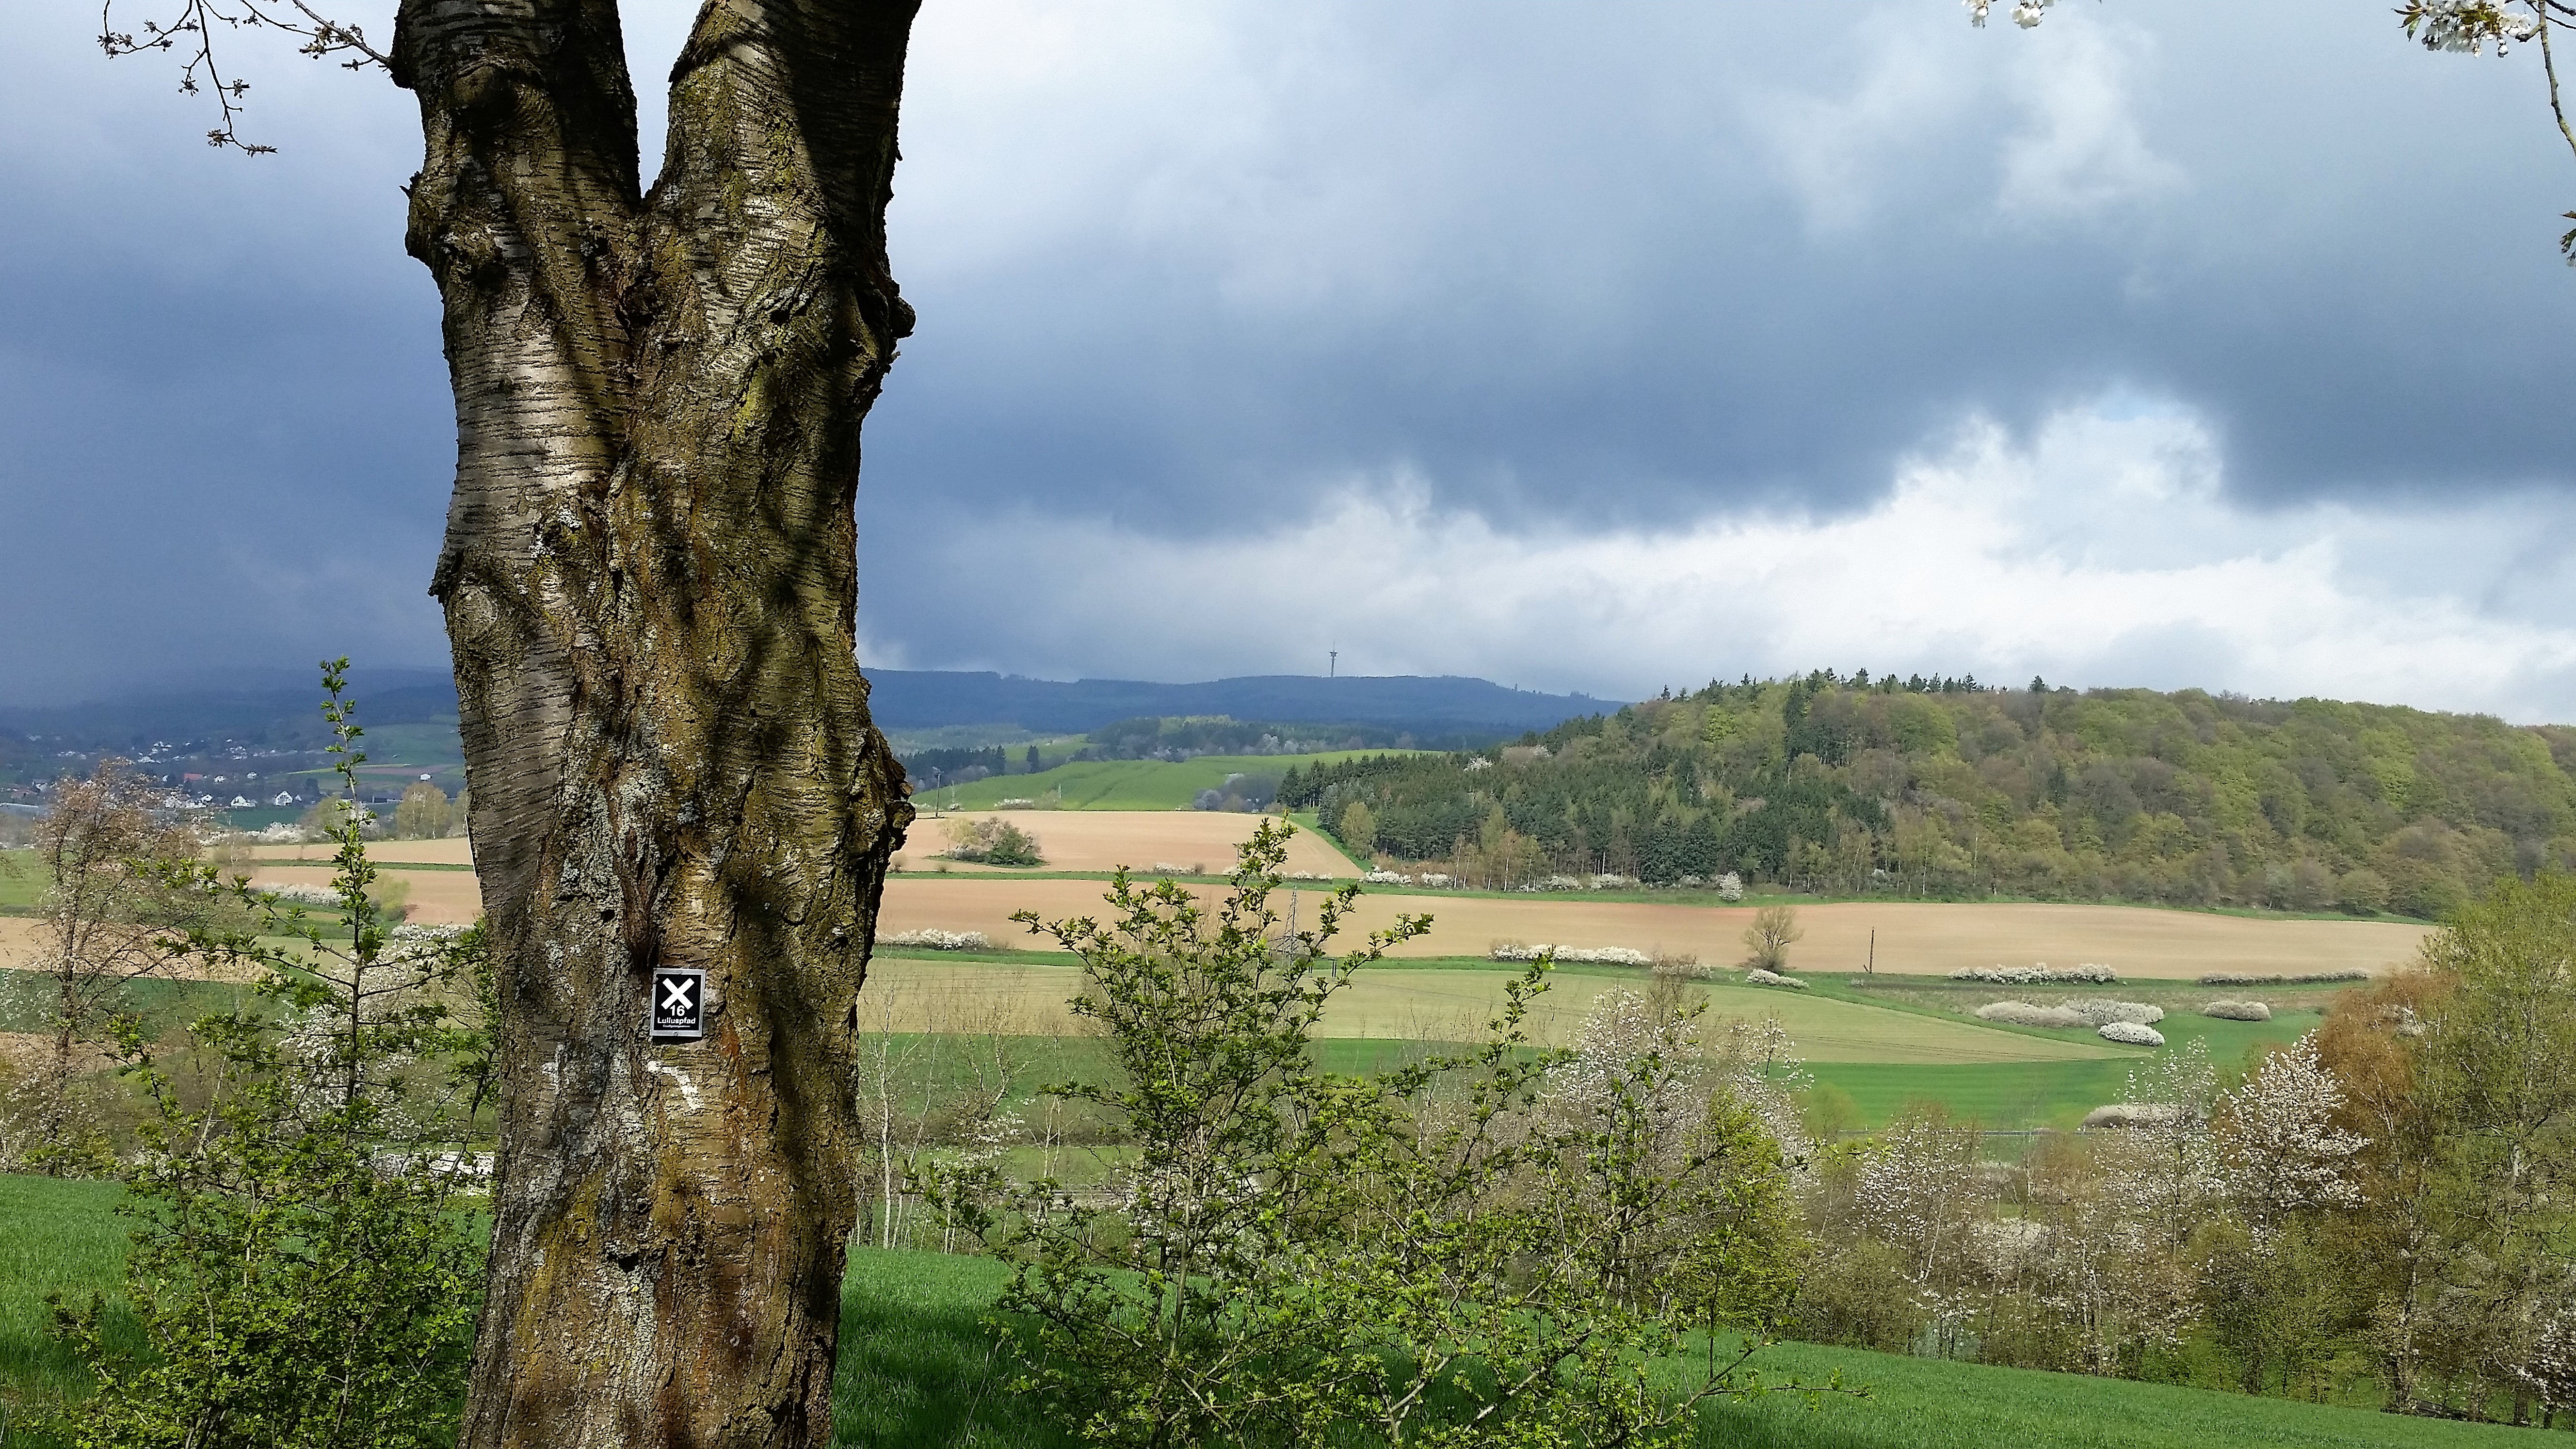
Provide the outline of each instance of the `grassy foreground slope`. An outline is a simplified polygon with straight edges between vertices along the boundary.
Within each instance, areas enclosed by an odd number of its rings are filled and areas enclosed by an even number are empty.
[[[2090,1449],[2456,1449],[2533,1442],[2531,1431],[2448,1423],[2180,1388],[1783,1344],[1761,1356],[1765,1380],[1823,1382],[1836,1373],[1873,1391],[1867,1400],[1832,1398],[1811,1409],[1801,1396],[1785,1395],[1710,1410],[1698,1443],[1766,1449],[1955,1449],[1959,1446],[2084,1446]],[[1046,1425],[1007,1387],[1009,1375],[977,1323],[1006,1274],[987,1260],[866,1249],[854,1254],[845,1289],[842,1356],[835,1387],[836,1442],[889,1449],[929,1449],[968,1444],[1004,1449],[1052,1449],[1075,1442]]]
[[[1965,1445],[2096,1446],[2100,1449],[2464,1449],[2535,1442],[2532,1431],[2428,1421],[2184,1389],[1781,1344],[1762,1356],[1766,1379],[1822,1381],[1834,1372],[1873,1391],[1868,1400],[1829,1399],[1815,1409],[1788,1395],[1711,1411],[1699,1442],[1776,1449],[1944,1449]],[[845,1288],[842,1351],[835,1387],[835,1443],[877,1449],[1056,1449],[1073,1444],[1008,1387],[1012,1372],[979,1324],[1006,1272],[990,1260],[864,1249],[854,1252]],[[118,1190],[106,1185],[0,1175],[0,1399],[12,1424],[24,1424],[26,1405],[50,1403],[77,1389],[79,1372],[45,1335],[44,1293],[62,1289],[75,1298],[115,1287],[125,1224],[111,1212]],[[45,1441],[12,1431],[11,1448]]]

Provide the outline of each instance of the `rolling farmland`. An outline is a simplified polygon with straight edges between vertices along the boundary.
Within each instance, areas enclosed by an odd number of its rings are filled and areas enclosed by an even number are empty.
[[[1265,776],[1275,780],[1289,769],[1402,751],[1362,750],[1300,755],[1250,756],[1205,756],[1178,762],[1144,760],[1072,762],[1034,773],[997,776],[957,786],[920,787],[914,804],[926,814],[933,809],[985,810],[1007,799],[1048,799],[1062,810],[1160,811],[1189,809],[1201,790],[1222,790],[1233,777]]]
[[[2121,972],[2125,991],[2174,1011],[2162,1029],[2177,1043],[2201,1036],[2220,1062],[2235,1062],[2255,1043],[2288,1040],[2313,1023],[2329,992],[2289,993],[2272,1023],[2221,1023],[2198,1017],[2192,977],[2218,971],[2257,974],[2384,970],[2412,956],[2428,927],[2395,923],[2258,917],[2112,906],[1850,902],[1802,906],[1788,965],[1817,984],[1803,995],[1719,980],[1701,984],[1716,1019],[1777,1017],[1821,1083],[1847,1095],[1861,1125],[1879,1123],[1911,1101],[1932,1100],[1997,1127],[2069,1125],[2091,1107],[2113,1099],[2140,1052],[2081,1033],[2014,1030],[1974,1020],[1976,1005],[2015,994],[2055,1000],[2054,988],[1967,987],[1944,979],[1958,967],[2101,961]],[[871,1031],[955,1031],[966,1018],[1007,1022],[1010,1033],[1050,1036],[1071,1030],[1072,962],[1007,919],[1022,908],[1050,919],[1098,913],[1103,882],[1065,873],[1162,864],[1221,871],[1261,817],[1224,811],[1014,811],[1006,818],[1041,837],[1049,866],[1035,874],[929,860],[947,837],[939,819],[920,821],[885,894],[879,930],[983,931],[1009,959],[965,959],[917,951],[880,954],[861,1011]],[[1372,887],[1348,924],[1355,933],[1391,925],[1398,913],[1431,913],[1432,931],[1359,979],[1322,1024],[1333,1040],[1472,1040],[1497,1008],[1511,969],[1481,959],[1498,940],[1685,954],[1719,967],[1739,959],[1750,908],[1565,894],[1505,896]],[[381,842],[386,878],[404,883],[416,920],[466,922],[481,905],[464,840]],[[1602,992],[1642,984],[1641,971],[1567,965],[1533,1013],[1533,1036],[1562,1043]],[[260,883],[325,885],[330,873],[323,845],[261,847]],[[1293,836],[1289,868],[1349,878],[1357,868],[1318,834]],[[0,965],[25,965],[35,921],[0,917]],[[1308,912],[1321,883],[1290,887]],[[1853,975],[1873,951],[1879,975]]]
[[[1788,951],[1791,970],[1853,972],[1874,954],[1879,972],[1939,976],[1965,967],[2102,962],[2126,978],[2184,980],[2213,972],[2290,975],[2351,970],[2381,972],[2412,958],[2430,926],[2400,922],[2261,917],[2125,906],[1868,901],[1801,906],[1804,937]],[[1358,931],[1383,928],[1400,913],[1432,913],[1432,933],[1400,949],[1406,956],[1482,956],[1498,941],[1548,942],[1575,947],[1618,946],[1696,956],[1711,965],[1736,961],[1752,909],[1561,895],[1499,896],[1372,889],[1351,922]],[[1096,880],[1029,877],[1027,873],[930,861],[946,840],[939,821],[923,820],[900,858],[911,867],[888,881],[880,930],[980,930],[999,942],[1023,936],[1007,917],[1024,907],[1050,919],[1095,912],[1102,888]],[[1051,870],[1102,872],[1118,864],[1229,867],[1232,847],[1262,817],[1199,811],[1036,811],[1007,817],[1041,837]],[[376,849],[389,877],[407,882],[416,920],[469,921],[480,906],[463,840],[385,842]],[[260,882],[323,884],[330,873],[318,846],[263,848]],[[1322,838],[1303,830],[1291,842],[1289,868],[1348,877],[1355,868]],[[405,861],[446,868],[405,871]]]
[[[2379,972],[2411,958],[2430,927],[2400,923],[2259,918],[2136,907],[2019,904],[1862,902],[1801,906],[1804,937],[1788,950],[1791,970],[1852,971],[1869,955],[1874,931],[1877,970],[1921,976],[1995,964],[2106,962],[2126,977],[2188,980],[2206,973],[2295,974],[2349,970]],[[1406,956],[1482,956],[1499,940],[1688,953],[1715,965],[1738,960],[1752,908],[1590,900],[1578,895],[1512,897],[1371,891],[1359,904],[1350,926],[1360,932],[1390,926],[1399,913],[1431,913],[1433,930],[1398,950]],[[1060,879],[991,880],[906,874],[888,882],[881,929],[981,930],[999,940],[1021,934],[1007,917],[1025,907],[1051,919],[1093,912],[1100,898],[1098,882]]]
[[[1714,1020],[1777,1017],[1810,1060],[1912,1064],[2134,1060],[2140,1054],[2085,1037],[2053,1037],[2001,1031],[1976,1023],[1757,987],[1711,982],[1692,988],[1706,995]],[[861,1022],[867,1029],[933,1033],[973,1022],[1018,1035],[1054,1035],[1075,1029],[1064,1001],[1080,984],[1071,966],[937,960],[890,956],[873,964]],[[1366,970],[1326,1011],[1320,1036],[1460,1041],[1478,1038],[1502,1003],[1510,968],[1389,967]],[[1564,1044],[1602,993],[1643,986],[1642,972],[1560,968],[1532,1011],[1534,1038]]]

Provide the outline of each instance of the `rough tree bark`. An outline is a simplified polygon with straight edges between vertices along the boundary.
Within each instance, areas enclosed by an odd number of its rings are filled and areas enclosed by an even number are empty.
[[[884,237],[905,46],[917,0],[709,0],[672,72],[667,159],[650,193],[639,190],[635,112],[614,0],[402,0],[391,64],[421,103],[427,158],[411,189],[408,247],[437,280],[457,408],[459,473],[433,592],[447,610],[471,788],[471,835],[501,970],[502,1144],[489,1298],[479,1328],[463,1442],[470,1446],[783,1446],[827,1444],[838,1302],[859,1150],[852,1081],[855,1010],[886,865],[910,818],[899,769],[871,722],[855,657],[855,489],[861,424],[912,316],[889,276]],[[647,1043],[647,982],[656,964],[706,968],[710,1033],[695,1044]]]

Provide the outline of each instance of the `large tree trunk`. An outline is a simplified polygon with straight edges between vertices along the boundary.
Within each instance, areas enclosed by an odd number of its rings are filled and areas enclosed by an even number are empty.
[[[827,1444],[840,1281],[855,1205],[854,1015],[886,864],[910,818],[900,771],[871,723],[855,661],[855,491],[861,423],[911,318],[888,274],[884,237],[905,45],[916,0],[709,0],[673,72],[666,167],[649,196],[639,192],[633,103],[613,0],[402,0],[395,77],[421,99],[427,159],[412,188],[408,245],[439,283],[458,417],[459,475],[435,583],[453,643],[472,802],[470,828],[501,974],[501,1152],[489,1296],[479,1328],[463,1443],[473,1447]],[[694,1044],[647,1042],[648,982],[657,964],[704,967],[710,1030]]]

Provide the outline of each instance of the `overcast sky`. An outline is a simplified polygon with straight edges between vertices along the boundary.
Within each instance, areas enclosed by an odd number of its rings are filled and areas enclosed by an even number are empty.
[[[861,495],[863,658],[876,664],[1175,680],[1280,672],[1449,673],[1611,696],[1812,666],[2356,698],[2576,721],[2576,412],[2560,400],[2576,325],[2576,277],[2554,253],[2576,167],[2547,121],[2534,56],[2432,57],[2404,42],[2385,6],[2340,0],[2117,0],[2061,6],[2040,30],[1972,29],[1954,0],[1755,5],[1409,0],[929,0],[916,33],[892,226],[896,274],[922,317],[869,424]],[[0,703],[46,703],[167,679],[298,668],[327,651],[397,665],[444,658],[428,584],[454,453],[433,289],[399,244],[417,112],[391,85],[243,43],[255,133],[284,151],[250,161],[202,145],[210,109],[155,59],[104,60],[78,6],[17,7],[0,60],[0,562]],[[629,7],[639,89],[666,73],[689,7]]]

